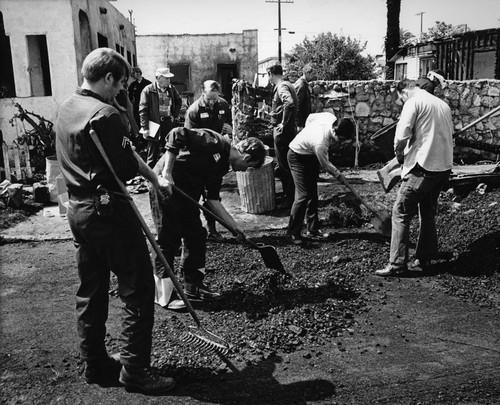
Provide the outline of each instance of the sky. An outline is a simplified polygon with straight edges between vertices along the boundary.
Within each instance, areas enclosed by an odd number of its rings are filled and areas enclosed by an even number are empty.
[[[278,55],[278,4],[276,0],[238,0],[116,0],[111,3],[128,18],[130,9],[138,35],[151,34],[167,34],[238,33],[245,29],[258,29],[259,60]],[[281,25],[284,29],[282,36],[282,53],[288,52],[307,37],[311,39],[323,32],[330,32],[350,37],[366,44],[366,52],[372,56],[383,53],[383,44],[386,31],[386,0],[281,0]],[[400,27],[418,36],[422,24],[424,33],[438,21],[454,25],[467,24],[468,28],[475,30],[500,27],[500,0],[401,0]]]

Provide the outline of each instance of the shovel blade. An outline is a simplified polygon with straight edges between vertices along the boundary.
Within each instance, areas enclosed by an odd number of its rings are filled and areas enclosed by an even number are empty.
[[[274,247],[270,245],[265,245],[261,243],[256,243],[257,247],[267,268],[276,270],[285,275],[290,276],[290,274],[285,270],[281,261]]]
[[[380,212],[370,221],[376,231],[380,234],[386,237],[390,237],[391,236],[392,226],[392,222],[390,214],[384,212]]]

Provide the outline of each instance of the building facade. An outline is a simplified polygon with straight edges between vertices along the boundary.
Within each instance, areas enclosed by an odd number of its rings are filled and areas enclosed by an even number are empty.
[[[231,101],[231,91],[233,80],[244,78],[252,82],[258,68],[258,37],[257,30],[243,30],[243,33],[195,34],[169,35],[165,34],[155,35],[143,35],[137,36],[138,64],[141,68],[144,76],[153,81],[156,68],[169,66],[174,76],[171,81],[185,98],[196,99],[201,93],[202,83],[206,80],[216,80],[221,83],[222,89],[221,95],[229,102]]]
[[[74,92],[75,88],[82,83],[81,66],[86,55],[94,49],[105,46],[115,49],[125,57],[132,66],[136,64],[135,32],[133,24],[124,16],[107,0],[0,0],[0,98],[0,128],[4,142],[11,143],[23,129],[15,119],[12,125],[9,121],[17,111],[13,103],[20,103],[25,110],[32,111],[55,123],[59,104]]]

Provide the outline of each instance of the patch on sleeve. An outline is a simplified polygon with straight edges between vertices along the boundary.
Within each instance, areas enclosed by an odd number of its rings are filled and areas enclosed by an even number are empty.
[[[130,139],[124,136],[122,140],[122,148],[124,148],[125,149],[131,145],[131,143]]]
[[[202,112],[204,113],[200,113],[200,118],[209,118],[209,114],[206,112]]]
[[[218,153],[217,153],[213,155],[213,157],[215,161],[216,162],[217,162],[221,159],[221,155]]]

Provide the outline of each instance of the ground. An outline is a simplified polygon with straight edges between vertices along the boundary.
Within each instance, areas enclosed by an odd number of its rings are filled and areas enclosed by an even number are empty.
[[[385,279],[372,274],[388,261],[388,240],[377,234],[367,221],[368,211],[357,206],[345,188],[323,174],[320,184],[320,214],[324,229],[333,233],[327,241],[311,241],[304,247],[291,246],[285,240],[286,213],[278,211],[261,216],[241,212],[234,177],[227,177],[222,199],[253,240],[274,245],[285,268],[294,277],[288,278],[265,267],[258,252],[229,238],[226,243],[208,245],[208,281],[224,293],[224,299],[216,304],[195,307],[204,326],[231,344],[227,362],[212,354],[198,353],[182,339],[182,332],[193,323],[188,313],[175,313],[156,306],[153,355],[153,366],[177,380],[177,388],[166,397],[149,397],[125,391],[122,387],[87,385],[82,378],[75,329],[74,296],[77,286],[74,251],[66,221],[53,207],[2,230],[0,297],[1,332],[0,367],[0,401],[10,404],[135,404],[140,403],[209,404],[500,404],[500,355],[499,351],[500,309],[500,190],[487,189],[485,193],[473,191],[466,197],[442,192],[438,215],[439,246],[451,259],[437,262],[430,273],[415,273],[412,277]],[[348,178],[364,198],[377,207],[390,207],[396,192],[384,194],[373,173],[350,172]],[[107,344],[110,352],[120,349],[119,300],[111,283]],[[133,196],[147,222],[151,224],[146,193]],[[416,226],[412,227],[412,241],[416,239]]]

